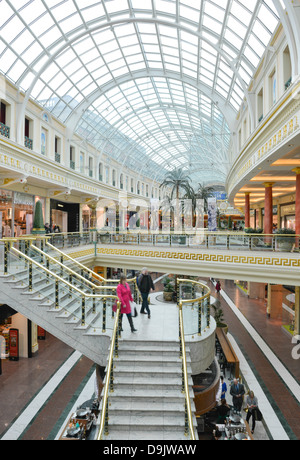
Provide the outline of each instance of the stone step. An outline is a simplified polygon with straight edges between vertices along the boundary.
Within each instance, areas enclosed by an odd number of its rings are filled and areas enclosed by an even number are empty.
[[[108,436],[103,436],[103,441],[112,441],[116,440],[121,441],[175,441],[188,441],[188,437],[185,437],[184,430],[175,432],[171,430],[164,429],[152,431],[151,429],[145,430],[131,431],[127,428],[123,428],[119,429],[116,427],[109,426],[109,432]],[[146,446],[145,451],[146,453]]]
[[[152,354],[154,355],[147,355],[139,356],[135,355],[129,356],[127,355],[125,356],[119,352],[119,358],[116,359],[115,362],[118,367],[118,369],[139,367],[140,366],[149,367],[153,366],[154,367],[171,367],[175,365],[180,365],[181,367],[182,360],[180,359],[178,354],[172,355],[165,355],[167,356]],[[191,363],[190,355],[187,358],[187,363]]]
[[[146,391],[142,386],[135,386],[137,385],[129,387],[128,391],[124,393],[123,388],[114,388],[114,392],[110,399],[110,401],[122,402],[123,400],[130,401],[142,402],[148,405],[159,400],[161,403],[168,404],[184,403],[185,396],[181,391],[178,391],[178,388],[174,389],[165,387],[161,389],[157,388],[151,388]],[[191,387],[190,389],[190,397],[192,402],[194,397],[194,393]]]
[[[154,367],[136,366],[131,368],[127,368],[121,369],[119,365],[114,372],[115,378],[126,378],[135,382],[136,378],[140,378],[160,380],[167,378],[181,379],[182,371],[181,373],[181,368],[168,366],[164,367],[158,367],[152,368]]]
[[[166,375],[161,377],[158,379],[152,378],[148,375],[138,375],[129,377],[125,376],[116,375],[116,372],[114,375],[114,384],[116,389],[122,390],[125,394],[129,387],[135,387],[132,389],[138,389],[142,388],[146,393],[149,389],[162,390],[167,391],[169,388],[177,390],[180,393],[182,388],[181,376],[175,377],[171,377]],[[191,377],[189,380],[189,386],[193,384]]]
[[[157,432],[167,430],[167,431],[182,432],[185,426],[185,417],[181,414],[174,416],[170,416],[162,414],[150,415],[143,416],[139,415],[135,415],[131,416],[127,414],[121,415],[113,415],[111,412],[109,415],[109,427],[116,429],[120,429],[121,428],[125,431],[150,431]]]

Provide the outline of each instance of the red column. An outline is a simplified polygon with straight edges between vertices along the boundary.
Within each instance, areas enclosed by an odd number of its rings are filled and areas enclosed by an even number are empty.
[[[264,234],[272,234],[273,232],[273,183],[265,183],[265,205],[264,226]]]
[[[296,173],[296,201],[295,205],[296,207],[296,217],[295,215],[296,221],[296,234],[299,235],[300,235],[300,168],[297,168],[292,171]]]
[[[245,229],[251,228],[250,227],[250,193],[245,193]]]

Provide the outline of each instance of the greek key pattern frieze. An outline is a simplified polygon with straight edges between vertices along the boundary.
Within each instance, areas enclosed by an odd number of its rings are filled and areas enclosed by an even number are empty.
[[[230,254],[211,254],[203,253],[181,252],[154,250],[121,249],[113,248],[98,248],[96,253],[103,255],[109,255],[133,257],[152,258],[180,260],[213,263],[236,264],[251,265],[271,267],[277,267],[300,268],[300,258],[287,258],[264,256]]]

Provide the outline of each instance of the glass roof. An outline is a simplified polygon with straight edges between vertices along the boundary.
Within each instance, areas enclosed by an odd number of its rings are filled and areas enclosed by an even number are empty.
[[[224,181],[229,168],[228,153],[231,138],[230,128],[247,92],[247,88],[278,24],[279,19],[272,0],[67,0],[0,0],[0,71],[55,116],[104,152],[154,179],[161,180],[166,170],[181,167],[188,168],[196,181]]]

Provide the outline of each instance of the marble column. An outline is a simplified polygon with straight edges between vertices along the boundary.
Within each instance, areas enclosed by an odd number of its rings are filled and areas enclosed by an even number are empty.
[[[264,234],[269,234],[271,235],[273,231],[273,187],[274,183],[266,183],[264,184],[265,188],[265,206],[264,227]]]
[[[295,289],[295,325],[294,336],[299,336],[300,334],[300,288],[297,286]]]
[[[296,204],[295,202],[296,207],[296,211],[295,215],[296,221],[296,234],[299,235],[300,235],[300,168],[293,169],[293,172],[297,173],[296,174]]]
[[[246,193],[245,194],[245,229],[251,228],[250,227],[250,193],[248,192]]]

